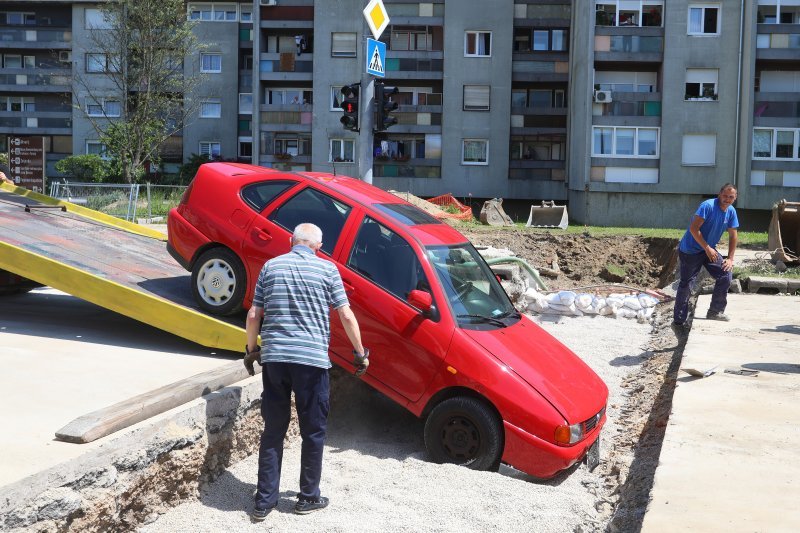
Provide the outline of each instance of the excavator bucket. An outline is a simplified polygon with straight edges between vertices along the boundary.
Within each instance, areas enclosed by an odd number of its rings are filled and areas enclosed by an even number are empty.
[[[568,228],[568,215],[566,206],[557,206],[554,201],[546,202],[542,201],[540,206],[532,206],[528,220],[526,224],[527,227],[557,228],[564,229]]]
[[[483,224],[493,226],[512,226],[514,221],[507,215],[502,207],[502,198],[495,198],[490,200],[485,201],[480,213],[480,220]]]
[[[772,261],[781,261],[785,263],[792,263],[800,261],[800,202],[789,202],[784,199],[773,206],[768,236],[768,246],[772,253]]]

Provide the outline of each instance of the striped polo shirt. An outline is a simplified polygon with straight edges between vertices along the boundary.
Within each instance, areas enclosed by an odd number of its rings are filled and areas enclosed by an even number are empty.
[[[264,308],[264,318],[261,331],[262,348],[261,363],[282,362],[302,364],[324,368],[331,368],[328,350],[330,335],[330,307],[337,309],[349,303],[338,270],[334,264],[318,257],[308,246],[295,245],[290,252],[267,261],[261,271],[256,285],[253,306]]]

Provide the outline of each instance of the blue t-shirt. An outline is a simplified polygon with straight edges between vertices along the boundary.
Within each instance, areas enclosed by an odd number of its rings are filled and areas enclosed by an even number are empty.
[[[713,198],[705,201],[701,203],[695,214],[697,216],[705,220],[700,227],[700,232],[707,243],[712,247],[716,247],[724,231],[734,228],[738,228],[739,224],[735,208],[730,205],[725,212],[720,209],[718,198]],[[693,254],[704,252],[703,248],[696,241],[688,228],[679,245],[679,250],[684,253]]]

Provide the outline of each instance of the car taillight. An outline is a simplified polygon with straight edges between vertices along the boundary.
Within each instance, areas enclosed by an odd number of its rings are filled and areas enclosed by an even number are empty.
[[[181,198],[180,203],[181,204],[185,204],[188,202],[191,192],[193,186],[194,180],[192,180],[185,190]]]

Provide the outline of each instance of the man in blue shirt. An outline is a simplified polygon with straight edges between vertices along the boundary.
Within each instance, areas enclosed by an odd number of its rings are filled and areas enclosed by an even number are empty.
[[[727,293],[732,281],[733,260],[737,243],[737,229],[739,225],[737,214],[733,204],[737,197],[737,191],[734,185],[726,183],[720,190],[717,198],[707,200],[701,203],[679,245],[680,269],[680,280],[675,301],[673,321],[673,329],[685,331],[688,314],[688,303],[691,287],[703,265],[711,276],[716,279],[710,306],[705,318],[713,320],[729,321],[729,317],[724,313],[727,303]],[[729,233],[728,255],[725,259],[715,248],[725,230]]]
[[[330,334],[329,309],[335,308],[353,348],[358,376],[368,367],[367,352],[362,344],[358,323],[350,307],[338,269],[333,263],[315,255],[322,245],[322,232],[316,225],[306,223],[296,226],[291,239],[292,251],[267,261],[259,274],[252,306],[247,315],[246,328],[247,339],[245,365],[250,373],[254,375],[253,362],[259,360],[263,367],[262,376],[263,388],[261,412],[266,425],[260,441],[258,479],[254,510],[250,516],[256,521],[262,521],[278,503],[283,444],[290,421],[292,391],[302,440],[300,486],[295,512],[302,515],[328,506],[328,498],[321,496],[319,488],[329,403],[329,369],[331,365],[328,354]],[[256,345],[260,326],[263,350]]]

